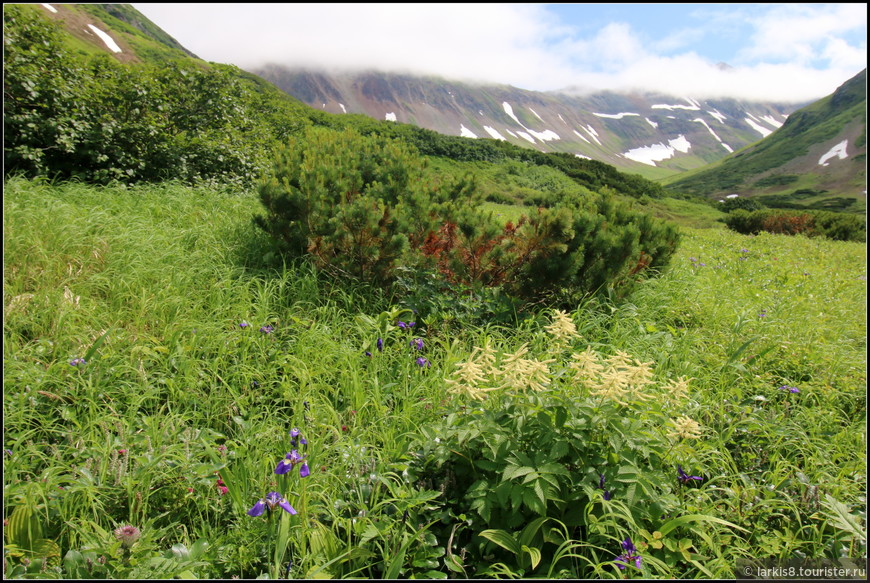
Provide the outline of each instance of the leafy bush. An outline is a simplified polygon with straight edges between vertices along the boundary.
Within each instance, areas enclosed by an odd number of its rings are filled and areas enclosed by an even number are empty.
[[[693,568],[695,543],[701,541],[692,523],[702,521],[714,525],[728,524],[714,516],[690,516],[683,501],[683,490],[703,477],[686,475],[680,467],[695,471],[699,463],[692,443],[704,430],[687,415],[689,383],[686,379],[657,381],[652,366],[619,351],[606,357],[589,348],[571,353],[577,332],[569,315],[557,311],[547,330],[550,336],[537,349],[526,344],[511,353],[488,345],[477,347],[447,380],[451,391],[461,396],[459,406],[422,429],[413,449],[413,470],[423,488],[443,491],[441,538],[454,542],[447,554],[446,567],[467,576],[491,576],[512,564],[511,576],[561,576],[588,578],[609,571],[617,574],[620,541],[633,538],[644,558],[636,564],[646,576],[667,567]],[[689,530],[676,537],[678,526]]]
[[[66,50],[58,24],[45,21],[23,7],[9,6],[4,11],[4,174],[20,173],[29,176],[47,175],[63,179],[74,178],[96,183],[180,180],[190,183],[204,181],[251,183],[266,168],[271,145],[311,121],[284,95],[263,90],[231,66],[165,62],[158,65],[121,65],[109,56],[82,57]]]
[[[793,210],[767,209],[750,212],[739,208],[728,215],[723,221],[730,229],[743,234],[756,234],[762,231],[791,235],[800,234],[808,236],[823,236],[833,240],[850,241],[866,241],[866,223],[863,217],[847,214],[814,210],[797,211]]]
[[[492,215],[481,210],[475,185],[466,179],[440,180],[427,176],[422,158],[401,142],[373,135],[366,138],[348,129],[340,132],[314,127],[278,151],[272,173],[260,186],[260,198],[267,212],[254,218],[255,223],[279,242],[281,251],[295,258],[309,253],[320,269],[382,284],[395,282],[398,267],[436,270],[448,285],[474,289],[501,286],[512,296],[532,300],[564,290],[582,294],[613,286],[625,286],[638,273],[665,265],[677,246],[677,229],[616,202],[613,191],[605,190],[593,200],[576,195],[549,209],[541,209],[516,223],[499,224]]]
[[[311,128],[301,137],[292,139],[277,151],[272,174],[260,185],[259,194],[268,214],[255,216],[255,223],[279,241],[282,251],[294,257],[310,253],[320,268],[366,280],[385,282],[394,279],[394,269],[414,246],[421,245],[428,234],[437,228],[438,222],[454,215],[457,205],[474,202],[468,195],[470,185],[461,179],[444,185],[424,182],[423,170],[424,162],[404,143],[375,136],[366,138],[351,130],[338,132],[322,128]]]
[[[764,206],[761,202],[754,198],[739,197],[737,198],[728,199],[721,203],[719,208],[724,212],[729,213],[735,210],[740,209],[751,211],[763,209]]]

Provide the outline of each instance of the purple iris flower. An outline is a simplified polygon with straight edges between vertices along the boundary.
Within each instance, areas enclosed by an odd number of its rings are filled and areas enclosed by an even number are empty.
[[[777,388],[780,390],[787,390],[791,393],[798,393],[800,392],[798,388],[786,385],[784,385]]]
[[[383,351],[383,344],[384,346],[383,340],[382,338],[378,338],[377,343],[377,347],[378,351]]]
[[[304,455],[300,455],[296,449],[294,449],[286,454],[285,458],[279,462],[274,472],[276,474],[282,475],[287,473],[293,469],[297,465],[302,463],[305,457]]]
[[[367,357],[372,357],[372,353],[369,351],[365,351],[364,354]]]
[[[295,449],[298,444],[307,445],[307,440],[302,436],[300,432],[297,428],[293,428],[290,432],[291,440],[290,442],[292,447]]]
[[[625,552],[617,557],[614,562],[616,562],[620,570],[624,570],[628,563],[634,562],[636,568],[641,569],[641,557],[637,555],[637,551],[630,538],[626,538],[622,543],[622,547]]]
[[[694,476],[690,476],[682,469],[681,465],[677,465],[678,473],[678,478],[679,482],[683,484],[687,484],[694,480],[703,480],[703,477]]]
[[[243,321],[238,324],[240,328],[244,328],[249,327],[249,323],[245,322],[247,321]]]
[[[422,350],[424,346],[424,342],[421,338],[417,338],[409,342],[409,346],[410,346],[414,347],[417,351]]]
[[[267,509],[271,511],[275,509],[276,506],[281,508],[293,516],[298,513],[281,494],[273,491],[268,494],[265,498],[262,498],[246,513],[251,516],[256,517],[262,515]]]
[[[418,357],[415,362],[418,365],[422,368],[423,367],[431,367],[431,364],[426,358],[422,357]]]
[[[86,364],[86,362],[84,358],[76,358],[68,363],[72,366],[77,366]]]
[[[612,493],[604,489],[605,479],[604,474],[600,474],[600,478],[599,482],[598,489],[605,490],[603,495],[605,500],[611,500],[612,497]]]
[[[274,327],[270,325],[265,325],[260,328],[260,332],[268,334],[269,333],[271,333],[274,329]]]

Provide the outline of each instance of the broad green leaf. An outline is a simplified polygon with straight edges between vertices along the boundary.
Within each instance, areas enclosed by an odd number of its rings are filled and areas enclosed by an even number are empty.
[[[486,538],[492,542],[513,553],[518,556],[522,550],[520,546],[510,533],[500,529],[488,529],[480,532],[480,536]]]
[[[535,569],[541,561],[541,552],[538,548],[534,547],[529,547],[525,545],[522,545],[521,549],[530,555],[532,569]]]

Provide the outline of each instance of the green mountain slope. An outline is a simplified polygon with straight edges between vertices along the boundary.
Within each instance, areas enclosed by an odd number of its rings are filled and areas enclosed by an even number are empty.
[[[488,184],[493,198],[531,204],[554,202],[563,194],[566,180],[596,193],[606,186],[622,197],[660,199],[668,194],[659,184],[636,175],[621,173],[608,164],[563,153],[549,154],[495,140],[447,136],[409,124],[374,120],[366,116],[329,114],[309,107],[262,78],[232,66],[205,62],[195,57],[138,12],[125,5],[8,5],[4,10],[5,55],[4,64],[4,158],[6,171],[95,181],[226,180],[250,184],[269,168],[274,146],[312,124],[340,130],[349,127],[365,135],[377,133],[413,144],[423,155],[458,161],[450,172],[479,174]],[[562,176],[563,180],[555,179],[547,170]]]
[[[717,199],[734,194],[744,197],[755,197],[766,206],[784,208],[816,208],[862,212],[866,206],[866,69],[841,86],[831,95],[793,113],[782,127],[767,137],[707,167],[663,180],[663,184],[674,191]]]

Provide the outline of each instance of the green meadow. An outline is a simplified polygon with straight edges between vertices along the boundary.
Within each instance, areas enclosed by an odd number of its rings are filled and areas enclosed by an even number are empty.
[[[320,274],[306,262],[282,263],[250,220],[262,207],[254,191],[176,185],[94,186],[12,178],[4,182],[4,576],[12,578],[734,578],[746,560],[847,562],[866,557],[866,244],[763,233],[753,237],[684,222],[680,246],[667,268],[621,297],[600,293],[562,313],[543,306],[490,321],[474,310],[475,298],[444,298],[415,306],[421,295],[393,293]],[[511,220],[523,212],[518,205],[487,203]]]

